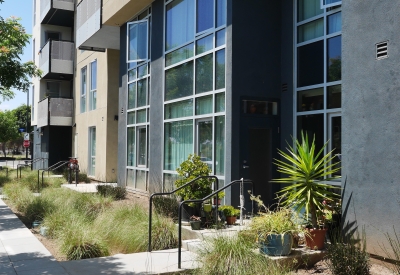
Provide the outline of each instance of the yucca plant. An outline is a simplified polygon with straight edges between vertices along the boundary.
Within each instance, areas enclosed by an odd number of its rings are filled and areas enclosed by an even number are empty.
[[[326,200],[330,201],[341,197],[330,189],[335,188],[340,188],[321,182],[321,180],[327,181],[340,177],[332,175],[339,170],[338,162],[334,162],[335,155],[333,155],[333,150],[324,155],[324,150],[328,143],[327,141],[320,150],[316,152],[315,141],[315,135],[311,144],[309,142],[308,135],[301,132],[301,141],[293,139],[294,145],[293,147],[288,144],[287,153],[278,148],[278,153],[282,158],[282,160],[275,159],[274,164],[277,165],[278,172],[288,176],[287,178],[274,179],[273,182],[279,183],[290,184],[282,189],[278,197],[283,205],[294,207],[298,213],[304,208],[306,212],[306,218],[310,217],[313,228],[318,228],[317,211],[323,209],[323,201]]]

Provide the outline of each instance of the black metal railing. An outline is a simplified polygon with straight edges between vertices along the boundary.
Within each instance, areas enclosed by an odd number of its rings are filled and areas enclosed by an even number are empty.
[[[202,203],[206,200],[214,196],[232,185],[236,183],[250,183],[253,185],[252,181],[247,179],[242,179],[240,180],[236,180],[215,191],[202,199],[192,200],[188,200],[184,201],[179,204],[178,215],[178,268],[181,269],[181,253],[182,247],[181,249],[182,243],[182,207],[184,204],[193,203]],[[216,211],[218,216],[218,208]],[[252,185],[252,194],[253,192],[253,187]],[[252,206],[253,207],[253,203]]]
[[[152,227],[152,203],[153,197],[158,196],[165,195],[169,195],[173,194],[189,185],[193,184],[195,182],[200,179],[209,178],[215,179],[215,183],[214,188],[218,190],[219,179],[215,176],[200,176],[174,190],[170,192],[158,193],[154,193],[150,196],[149,203],[149,216],[148,243],[148,252],[152,251],[151,245],[152,241],[151,233]],[[217,210],[218,208],[218,199],[217,201]],[[215,212],[218,213],[218,211]]]
[[[38,181],[37,179],[38,192],[40,192],[39,184],[40,180],[39,176],[39,172],[42,171],[42,183],[41,185],[43,189],[43,173],[47,171],[49,176],[49,172],[57,169],[69,163],[68,159],[67,161],[60,161],[45,169],[38,169]]]
[[[19,174],[19,179],[20,178],[22,177],[22,168],[25,167],[30,166],[31,170],[33,170],[33,164],[39,161],[42,161],[48,158],[36,158],[32,160],[25,160],[25,163],[23,164],[18,164],[17,167],[17,179]],[[43,164],[42,165],[43,167]],[[18,172],[19,170],[19,173]]]

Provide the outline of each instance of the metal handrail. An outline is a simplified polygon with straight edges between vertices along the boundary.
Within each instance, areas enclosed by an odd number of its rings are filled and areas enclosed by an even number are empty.
[[[152,200],[154,196],[169,195],[173,194],[191,184],[200,179],[207,178],[211,178],[215,179],[216,183],[215,188],[218,189],[219,180],[218,179],[216,176],[199,176],[189,182],[170,192],[156,193],[154,193],[150,196],[149,201],[149,220],[148,239],[148,252],[150,252],[152,251],[151,246],[152,239],[151,235],[152,221]],[[217,201],[217,210],[218,208],[218,199]]]
[[[20,168],[25,167],[29,166],[30,165],[25,163],[23,164],[17,164],[17,170],[16,168],[17,174],[17,180],[18,178],[18,171],[20,171],[20,172],[19,174],[21,179],[22,175],[22,169]]]
[[[254,183],[250,180],[246,179],[246,180],[242,179],[240,180],[236,180],[215,191],[215,192],[207,196],[202,199],[192,200],[187,200],[180,203],[178,211],[178,268],[181,269],[181,260],[182,232],[182,220],[181,222],[182,214],[182,208],[183,204],[192,203],[201,203],[210,198],[214,196],[225,189],[236,183],[241,183],[241,182],[245,183],[249,183],[253,184]],[[252,206],[253,208],[253,203]]]
[[[25,163],[23,164],[17,164],[17,170],[16,168],[17,174],[17,179],[18,177],[18,170],[19,172],[19,178],[23,177],[22,176],[22,167],[25,167],[30,166],[32,172],[33,168],[32,166],[35,162],[46,159],[48,158],[36,158],[32,160],[25,160]],[[27,163],[30,162],[30,164]]]
[[[40,191],[39,184],[40,180],[39,176],[39,172],[42,171],[42,189],[43,187],[43,173],[47,171],[48,172],[56,169],[61,167],[69,162],[70,161],[60,161],[56,163],[49,167],[45,169],[38,169],[38,179],[37,183],[38,187],[38,192]]]

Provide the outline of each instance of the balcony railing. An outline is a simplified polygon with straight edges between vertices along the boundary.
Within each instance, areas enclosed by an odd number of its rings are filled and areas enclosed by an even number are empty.
[[[55,25],[72,27],[74,23],[74,0],[41,0],[40,3],[40,18],[42,24],[48,24]]]
[[[73,74],[74,46],[74,42],[65,41],[61,41],[49,40],[40,51],[39,64],[40,69],[44,72],[42,78],[47,79],[56,79],[60,78],[67,79],[71,79]]]
[[[42,127],[50,125],[51,126],[72,126],[73,106],[73,99],[65,98],[48,98],[50,97],[44,99],[38,103],[38,112],[37,127]]]
[[[77,48],[98,51],[103,51],[107,48],[116,49],[120,48],[119,42],[120,30],[118,26],[108,26],[102,24],[102,8],[100,0],[82,0],[77,6],[77,20],[76,43]]]

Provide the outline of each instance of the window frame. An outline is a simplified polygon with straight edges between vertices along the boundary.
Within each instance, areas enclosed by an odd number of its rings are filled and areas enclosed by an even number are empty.
[[[89,111],[95,110],[97,107],[97,91],[98,69],[97,65],[98,65],[97,59],[96,59],[90,63],[90,72],[89,91]],[[94,90],[92,86],[93,82],[93,75],[94,77],[93,70],[93,64],[96,64],[96,69],[95,80],[95,87]],[[96,98],[96,100],[93,99]]]
[[[339,6],[337,5],[342,5],[342,1],[340,0],[337,1],[333,3],[329,4],[325,4],[326,2],[326,0],[320,0],[320,3],[321,9],[325,9],[330,7]]]
[[[127,61],[125,62],[129,63],[136,62],[140,62],[145,61],[149,59],[149,19],[147,18],[145,19],[136,21],[128,22],[127,25],[127,35],[126,33],[127,41],[127,50],[126,55]],[[131,61],[129,52],[130,50],[130,27],[133,25],[138,25],[143,23],[146,23],[146,30],[145,35],[146,33],[146,38],[144,39],[139,39],[137,40],[146,41],[145,49],[146,49],[145,57],[137,59],[132,59]]]
[[[85,113],[87,110],[86,102],[87,88],[87,66],[85,66],[81,68],[80,91],[80,113]],[[85,76],[85,78],[83,78],[83,74]],[[84,101],[82,100],[83,98],[84,100]],[[84,74],[82,73],[86,73]]]

